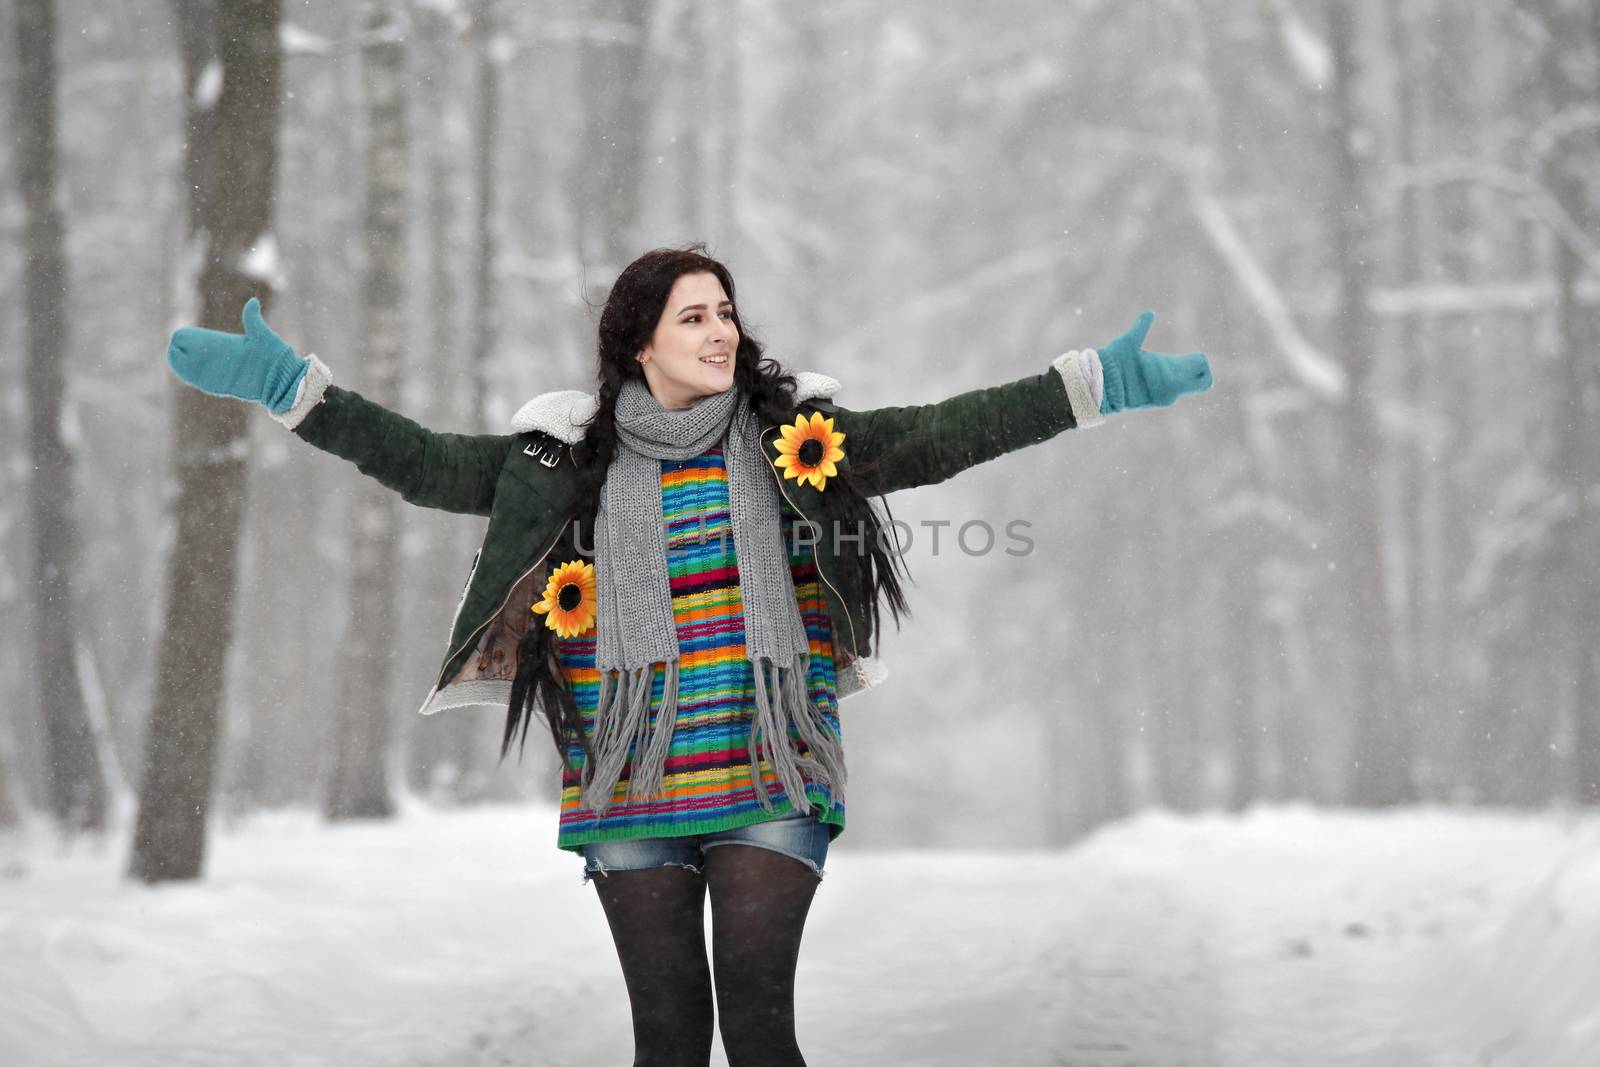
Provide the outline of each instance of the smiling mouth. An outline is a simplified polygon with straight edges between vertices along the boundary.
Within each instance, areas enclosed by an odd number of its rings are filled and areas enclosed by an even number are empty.
[[[724,365],[729,361],[726,355],[717,357],[701,357],[700,361],[712,365]]]

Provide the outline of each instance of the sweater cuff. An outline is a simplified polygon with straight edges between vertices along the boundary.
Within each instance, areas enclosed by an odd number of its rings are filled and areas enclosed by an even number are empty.
[[[305,373],[301,376],[293,404],[281,414],[268,411],[269,416],[292,431],[322,399],[332,379],[331,370],[311,352],[304,356],[308,364]]]
[[[1078,428],[1088,428],[1104,422],[1105,417],[1100,410],[1103,393],[1103,369],[1096,349],[1066,351],[1051,361],[1064,382],[1073,416]]]

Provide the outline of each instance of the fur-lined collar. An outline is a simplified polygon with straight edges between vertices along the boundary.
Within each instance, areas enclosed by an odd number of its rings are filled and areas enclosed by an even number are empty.
[[[523,405],[511,419],[513,433],[542,432],[574,445],[584,437],[588,420],[593,416],[597,406],[596,395],[577,390],[563,390],[540,394]],[[795,402],[833,396],[840,387],[839,381],[813,370],[793,373],[797,383]]]

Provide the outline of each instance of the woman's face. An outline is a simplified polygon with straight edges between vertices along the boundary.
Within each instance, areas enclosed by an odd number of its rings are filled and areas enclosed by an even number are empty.
[[[733,317],[733,306],[716,275],[706,272],[684,274],[676,279],[648,345],[636,356],[642,364],[649,389],[663,409],[685,408],[699,398],[727,391],[734,383],[734,359],[740,337]]]

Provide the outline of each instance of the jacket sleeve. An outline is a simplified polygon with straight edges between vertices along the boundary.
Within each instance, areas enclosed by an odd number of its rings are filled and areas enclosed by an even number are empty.
[[[278,420],[311,445],[354,463],[359,471],[400,494],[410,504],[460,513],[489,515],[498,477],[515,437],[511,435],[474,435],[437,433],[350,390],[331,385],[326,369],[315,357],[307,378],[316,376],[308,390],[304,385],[295,405]]]
[[[1095,425],[1104,420],[1094,402],[1089,369],[1094,363],[1075,350],[1058,356],[1045,372],[1000,385],[972,390],[936,403],[854,411],[836,406],[836,429],[847,434],[843,445],[850,468],[881,494],[944,481],[962,471],[1005,454],[1048,439],[1069,428]]]

